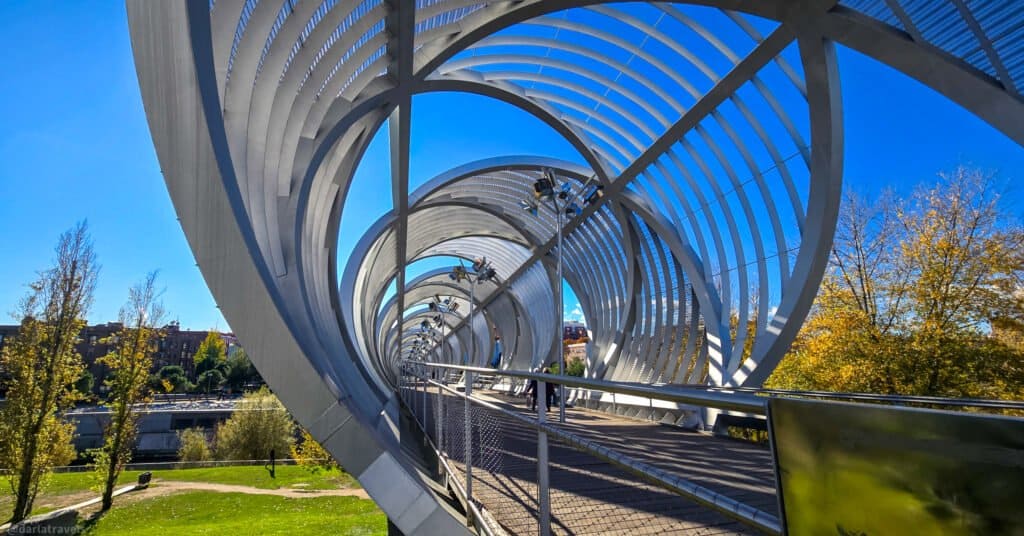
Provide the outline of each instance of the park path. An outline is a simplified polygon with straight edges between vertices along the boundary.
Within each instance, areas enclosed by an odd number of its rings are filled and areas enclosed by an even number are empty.
[[[367,492],[361,488],[331,489],[322,490],[307,489],[299,487],[291,488],[267,489],[238,485],[201,482],[167,480],[158,478],[153,480],[153,485],[132,495],[139,498],[148,498],[165,495],[180,491],[210,491],[224,493],[241,493],[257,495],[269,495],[293,498],[305,498],[329,496],[353,496],[365,499],[369,499]]]

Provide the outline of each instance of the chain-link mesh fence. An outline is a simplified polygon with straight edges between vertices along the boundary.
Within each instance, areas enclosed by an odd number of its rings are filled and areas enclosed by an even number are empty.
[[[654,470],[685,474],[697,468],[691,463],[673,467],[662,460],[693,459],[702,439],[681,440],[680,432],[657,433],[647,429],[670,430],[649,421],[573,409],[565,425],[559,425],[556,403],[548,413],[549,438],[548,459],[551,534],[598,534],[627,532],[631,534],[716,534],[749,533],[746,528],[714,511],[646,481],[621,462],[628,459],[641,460]],[[535,413],[523,397],[474,388],[469,410],[462,392],[465,377],[445,386],[440,372],[428,376],[416,371],[420,375],[406,373],[400,383],[403,401],[448,462],[449,482],[457,490],[465,492],[467,467],[471,476],[470,488],[474,506],[481,510],[492,531],[498,534],[538,534],[541,515],[538,479],[540,464]],[[605,447],[617,453],[610,457],[597,452]],[[765,488],[767,498],[775,496],[770,488]],[[584,444],[603,445],[594,450]],[[709,471],[711,479],[721,470]]]
[[[513,534],[533,534],[537,531],[536,476],[537,461],[535,456],[524,456],[523,452],[535,452],[536,448],[521,444],[530,435],[500,412],[473,404],[468,409],[468,437],[465,399],[449,392],[434,395],[439,407],[443,450],[460,484],[464,486],[467,468],[466,457],[467,438],[469,446],[472,501],[501,523],[501,530]]]

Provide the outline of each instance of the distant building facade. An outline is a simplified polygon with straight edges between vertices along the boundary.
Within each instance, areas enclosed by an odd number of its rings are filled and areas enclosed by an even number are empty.
[[[589,340],[589,334],[586,325],[580,322],[570,321],[565,321],[563,325],[563,341],[580,341],[585,342]]]
[[[191,381],[196,381],[194,357],[200,345],[206,338],[210,332],[204,331],[181,330],[178,322],[172,322],[162,328],[164,334],[153,357],[154,370],[158,370],[162,367],[176,365],[183,368]],[[237,338],[231,333],[218,333],[227,347],[227,356],[231,356],[240,349]]]
[[[569,362],[576,360],[586,361],[587,347],[587,343],[576,343],[572,344],[566,344],[564,359]]]
[[[196,381],[194,358],[197,350],[210,331],[181,330],[178,322],[172,322],[162,327],[163,335],[153,356],[152,373],[166,366],[176,365],[182,367],[191,382]],[[84,327],[80,334],[76,349],[82,357],[84,363],[95,379],[93,392],[101,392],[102,379],[106,377],[109,370],[97,360],[110,352],[117,335],[123,328],[123,324],[116,321]],[[0,325],[0,351],[17,335],[20,325]],[[227,355],[231,356],[240,349],[237,338],[231,333],[218,333],[227,348]]]

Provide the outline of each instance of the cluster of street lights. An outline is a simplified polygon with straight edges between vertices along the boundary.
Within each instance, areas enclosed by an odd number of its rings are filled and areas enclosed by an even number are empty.
[[[425,333],[431,331],[431,323],[440,330],[441,357],[444,358],[445,332],[446,323],[444,316],[449,313],[456,313],[459,307],[459,304],[452,295],[442,299],[439,295],[435,294],[432,301],[428,305],[428,310],[432,313],[436,313],[429,319],[424,319],[420,324],[421,330]]]
[[[558,337],[561,338],[564,331],[563,292],[562,286],[563,274],[563,229],[567,221],[582,214],[583,208],[597,203],[604,196],[604,185],[593,183],[596,176],[591,177],[574,193],[571,181],[560,182],[551,169],[545,168],[533,185],[534,197],[520,201],[521,207],[537,217],[542,206],[551,210],[556,220],[557,245],[556,316],[559,324]],[[470,269],[461,264],[452,268],[449,278],[457,283],[470,281],[470,293],[468,323],[472,332],[475,310],[475,291],[477,283],[497,280],[496,272],[486,257],[475,259]],[[442,344],[445,339],[443,317],[445,313],[454,312],[458,305],[452,297],[443,301],[436,295],[435,300],[428,305],[431,311],[441,313],[434,316],[434,322],[442,328],[441,336]],[[564,385],[559,384],[559,421],[565,423],[565,398]],[[558,340],[558,360],[559,374],[565,374],[564,345]],[[476,336],[470,335],[471,346],[468,358],[463,360],[463,365],[472,364],[476,351]],[[430,329],[429,320],[420,322],[424,332]]]
[[[410,357],[423,361],[433,345],[434,341],[427,331],[424,330],[416,334],[416,339],[413,343],[410,354]]]
[[[563,229],[566,222],[570,219],[580,215],[583,209],[577,201],[581,201],[584,207],[597,203],[604,195],[604,185],[593,183],[595,176],[590,177],[577,192],[573,193],[571,182],[567,181],[560,184],[552,170],[546,167],[533,186],[534,198],[521,200],[520,207],[537,217],[541,206],[550,208],[554,214],[556,219],[557,244],[556,315],[559,324],[558,335],[558,358],[559,374],[565,374],[564,349],[561,338],[564,332],[563,291],[562,287],[563,273],[562,255],[563,251]],[[565,423],[565,392],[564,385],[559,384],[559,422]]]
[[[468,358],[470,362],[475,358],[476,346],[476,339],[472,332],[475,310],[475,290],[478,283],[497,280],[497,274],[491,263],[485,257],[481,257],[474,260],[470,270],[461,264],[454,267],[448,277],[457,283],[468,281],[470,282],[470,299],[469,304],[470,308],[468,318],[471,334],[470,340],[471,344],[470,351]]]

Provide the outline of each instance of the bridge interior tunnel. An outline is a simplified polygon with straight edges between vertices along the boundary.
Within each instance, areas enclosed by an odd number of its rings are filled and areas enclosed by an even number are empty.
[[[388,117],[395,203],[347,259],[340,285],[345,322],[364,368],[392,384],[397,364],[416,350],[437,359],[484,364],[493,350],[493,333],[505,333],[511,357],[504,366],[531,367],[552,361],[556,352],[554,216],[543,208],[535,215],[524,212],[519,203],[533,194],[532,186],[548,168],[577,195],[588,181],[601,186],[607,194],[567,223],[563,256],[565,280],[575,289],[594,338],[587,351],[588,373],[596,378],[635,382],[759,386],[783,354],[812,300],[834,222],[841,175],[834,159],[843,142],[832,117],[838,108],[838,84],[830,75],[834,60],[828,42],[799,41],[788,26],[748,14],[693,6],[659,5],[640,8],[605,5],[565,10],[515,21],[437,61],[418,86],[417,92],[462,92],[495,98],[533,115],[563,136],[580,155],[580,164],[539,155],[507,156],[463,164],[430,180],[400,200],[408,186],[409,162],[393,155],[409,151],[400,104]],[[483,256],[495,263],[501,281],[482,286],[474,304],[481,316],[472,323],[461,317],[443,337],[421,317],[432,295],[416,288],[440,284],[430,279],[405,280],[405,265],[441,253],[471,260]],[[472,12],[439,10],[451,19],[472,18]],[[466,289],[452,289],[466,301]],[[809,86],[804,73],[817,75]]]
[[[363,310],[364,354],[375,360],[367,363],[393,380],[399,362],[412,356],[456,364],[488,365],[494,352],[493,333],[503,336],[503,368],[528,369],[555,361],[559,336],[555,312],[556,250],[538,257],[532,251],[554,238],[556,223],[551,211],[526,212],[519,202],[533,197],[533,185],[548,169],[579,191],[588,179],[583,168],[564,162],[521,157],[473,164],[453,179],[428,182],[414,197],[409,216],[416,233],[410,233],[409,261],[441,255],[469,264],[476,258],[488,257],[499,275],[498,280],[479,284],[475,294],[478,318],[469,326],[470,283],[452,281],[447,270],[436,269],[406,283],[401,326],[398,321],[398,292],[378,281],[392,279],[400,268],[390,255],[363,254],[380,250],[391,231],[384,225],[376,240],[352,254],[347,274],[374,273],[379,284],[350,291],[364,295],[363,303],[378,304]],[[587,362],[592,376],[630,381],[697,383],[706,377],[707,355],[700,340],[703,324],[697,300],[679,261],[645,220],[643,206],[625,205],[616,214],[610,206],[597,213],[565,240],[564,277],[578,292],[581,306],[594,336]],[[628,263],[621,242],[646,236],[646,241],[626,247],[640,257]],[[660,347],[653,359],[636,358],[653,345]],[[636,287],[650,302],[624,298]],[[650,325],[677,322],[673,329],[649,330]],[[438,301],[442,295],[456,305],[454,314]],[[654,317],[631,329],[623,327],[647,315]],[[477,353],[470,359],[470,337],[475,337]],[[349,281],[366,280],[357,275]]]
[[[640,2],[235,0],[150,2],[128,0],[128,18],[141,92],[161,167],[185,234],[218,305],[263,375],[294,416],[357,477],[403,532],[457,533],[459,528],[398,446],[396,376],[399,362],[413,356],[453,363],[486,364],[499,332],[508,358],[500,366],[523,370],[551,360],[558,346],[555,220],[546,209],[529,215],[519,205],[547,169],[575,195],[587,184],[603,186],[603,194],[564,224],[564,279],[573,287],[593,335],[587,358],[590,377],[623,382],[760,386],[784,355],[809,311],[826,266],[839,207],[844,153],[841,77],[835,48],[842,45],[906,74],[973,112],[1017,142],[1024,142],[1024,45],[1018,34],[1022,7],[1014,3],[924,2],[869,0]],[[546,154],[508,155],[462,163],[414,188],[410,182],[412,110],[419,95],[453,92],[499,100],[528,114],[559,134],[580,157],[571,163]],[[338,257],[338,235],[356,169],[381,128],[388,133],[392,210],[369,226],[347,258]],[[413,274],[406,267],[438,256],[472,260],[486,255],[499,276],[472,292],[438,269]],[[435,322],[429,305],[439,297],[459,306]],[[479,117],[479,133],[502,128]],[[471,298],[480,314],[468,318]]]

